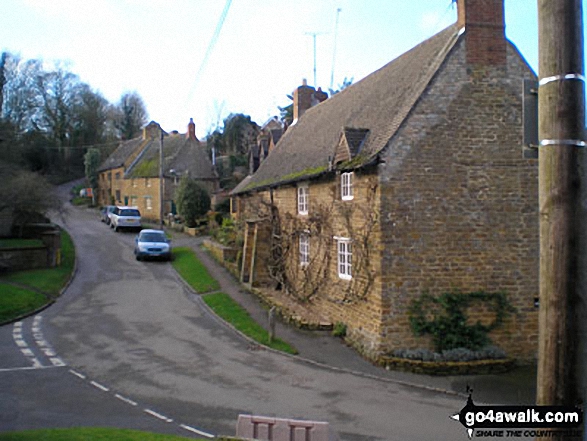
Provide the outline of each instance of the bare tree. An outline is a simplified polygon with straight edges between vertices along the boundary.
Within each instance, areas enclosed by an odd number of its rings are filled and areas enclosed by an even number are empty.
[[[131,139],[137,136],[140,132],[142,128],[147,122],[148,116],[144,102],[137,92],[128,92],[123,94],[117,106],[116,125],[123,139]]]

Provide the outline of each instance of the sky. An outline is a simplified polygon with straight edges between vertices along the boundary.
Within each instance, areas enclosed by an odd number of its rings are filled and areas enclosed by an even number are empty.
[[[197,136],[202,138],[217,127],[229,113],[245,113],[260,125],[279,112],[278,107],[291,103],[287,96],[305,79],[314,86],[314,53],[316,57],[317,87],[337,89],[345,78],[359,80],[456,21],[456,5],[450,0],[68,0],[0,0],[0,49],[19,55],[25,59],[43,59],[46,63],[65,62],[67,68],[114,104],[124,92],[136,91],[144,99],[150,119],[160,123],[164,130],[185,132],[190,118],[195,119]],[[537,0],[505,0],[506,35],[518,48],[535,72],[538,68],[538,37]]]

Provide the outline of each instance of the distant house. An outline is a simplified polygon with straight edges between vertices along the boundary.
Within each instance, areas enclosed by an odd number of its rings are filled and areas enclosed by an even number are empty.
[[[277,289],[323,313],[332,323],[341,322],[347,325],[347,338],[367,356],[375,358],[394,349],[428,347],[431,340],[413,335],[409,322],[409,308],[424,292],[435,296],[447,291],[505,293],[517,312],[490,335],[494,342],[513,356],[530,359],[536,356],[539,253],[538,222],[538,162],[524,154],[522,143],[522,80],[537,78],[514,45],[505,38],[503,0],[458,0],[458,23],[452,25],[331,98],[312,107],[315,90],[305,84],[294,91],[294,121],[256,171],[232,191],[234,217],[242,223],[244,240],[241,279],[253,285]],[[493,312],[483,308],[473,318],[482,322],[494,320]]]
[[[199,141],[195,134],[195,124],[190,120],[187,133],[183,135],[176,132],[169,134],[163,132],[157,123],[151,122],[144,128],[142,137],[125,142],[106,159],[99,169],[99,203],[104,205],[113,203],[138,207],[143,217],[158,220],[161,206],[160,198],[159,175],[160,140],[163,133],[163,156],[164,160],[163,173],[163,213],[175,213],[174,192],[182,177],[187,176],[198,181],[212,196],[218,189],[218,177],[205,149],[205,144]]]

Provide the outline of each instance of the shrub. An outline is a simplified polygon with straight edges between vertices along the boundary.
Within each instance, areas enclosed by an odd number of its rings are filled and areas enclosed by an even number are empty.
[[[347,332],[347,325],[341,322],[336,322],[334,325],[332,333],[334,335],[332,336],[344,338],[346,336]]]
[[[185,224],[189,227],[196,227],[196,220],[206,214],[210,208],[211,201],[207,191],[203,188],[194,180],[184,175],[181,180],[179,185],[175,193],[175,198],[179,214],[183,217]]]
[[[475,351],[489,345],[491,341],[488,334],[501,325],[507,316],[515,310],[508,301],[505,293],[496,293],[475,292],[466,294],[460,293],[444,293],[436,298],[426,293],[413,301],[409,311],[410,324],[415,335],[431,334],[436,351],[440,353],[446,350],[464,348]],[[494,313],[495,318],[491,324],[483,324],[479,322],[472,324],[468,324],[467,308],[471,307],[474,302],[480,302]]]

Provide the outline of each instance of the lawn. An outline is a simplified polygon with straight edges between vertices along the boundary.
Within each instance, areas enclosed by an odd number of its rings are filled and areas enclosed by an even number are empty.
[[[256,341],[262,344],[277,350],[291,354],[297,354],[297,350],[287,343],[275,337],[270,343],[269,338],[269,333],[250,317],[247,311],[243,308],[228,295],[224,293],[214,293],[201,296],[205,303],[219,316],[224,320],[231,324],[241,332]]]
[[[68,280],[73,269],[75,258],[75,253],[73,243],[68,233],[62,230],[61,237],[62,246],[61,255],[61,263],[58,267],[52,268],[33,270],[21,271],[0,276],[0,282],[12,282],[32,287],[37,289],[53,297],[58,296],[61,290]]]
[[[24,314],[38,309],[47,303],[47,297],[42,294],[18,287],[2,283],[0,283],[0,323],[2,323]]]
[[[219,283],[212,277],[211,277],[206,268],[197,258],[191,249],[187,247],[179,247],[173,249],[173,260],[172,264],[175,269],[186,282],[197,292],[201,294],[204,293],[216,291],[220,289]]]
[[[40,440],[47,441],[108,441],[112,440],[121,441],[180,441],[194,438],[188,438],[133,430],[104,428],[75,428],[73,429],[54,429],[32,430],[13,432],[0,433],[0,441],[36,441]]]
[[[8,321],[20,316],[36,310],[49,302],[51,298],[57,297],[69,279],[73,270],[75,259],[75,249],[70,236],[62,229],[61,238],[62,245],[61,254],[61,264],[54,268],[22,271],[0,275],[0,323]],[[18,288],[5,282],[11,282],[22,285]],[[35,291],[42,291],[45,295]]]

